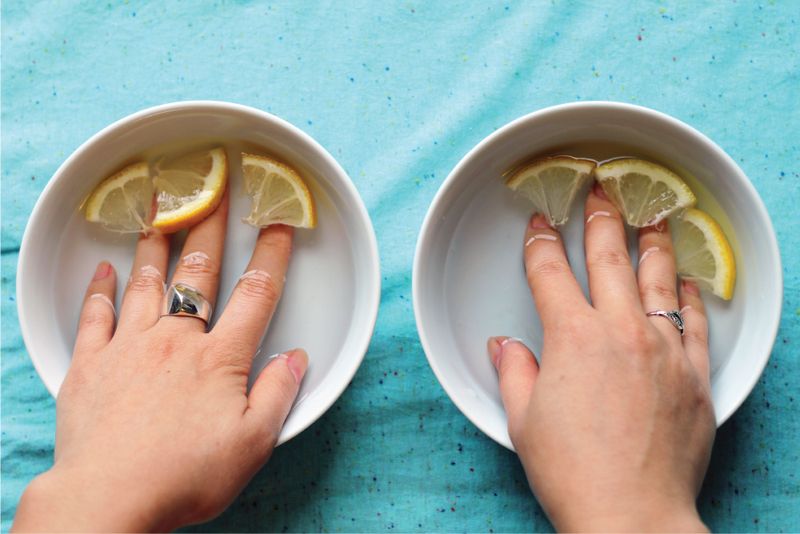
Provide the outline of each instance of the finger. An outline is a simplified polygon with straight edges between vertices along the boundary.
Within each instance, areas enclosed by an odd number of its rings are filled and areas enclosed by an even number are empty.
[[[229,202],[227,189],[220,204],[214,212],[198,224],[189,230],[181,255],[172,278],[172,284],[182,283],[198,290],[206,300],[211,304],[212,311],[215,304],[219,285],[219,276],[222,262],[227,225]],[[202,331],[206,329],[205,323],[192,317],[162,317],[162,321],[169,321],[182,328],[187,327]]]
[[[147,234],[142,234],[139,239],[131,272],[125,292],[119,316],[118,330],[123,331],[133,330],[140,331],[147,329],[157,322],[164,292],[165,274],[168,268],[169,244],[169,237],[158,232],[153,231]]]
[[[677,279],[674,253],[667,221],[663,221],[657,225],[640,229],[639,235],[639,251],[638,284],[642,305],[645,312],[657,310],[669,311],[678,309],[678,299],[676,287]],[[677,341],[681,335],[670,321],[660,317],[650,317],[651,323],[670,339]]]
[[[683,280],[680,287],[680,301],[681,311],[685,324],[685,331],[682,340],[687,357],[691,362],[706,385],[710,387],[710,365],[708,339],[708,326],[705,308],[696,284]]]
[[[244,357],[252,359],[270,321],[282,293],[292,248],[293,228],[285,225],[274,225],[263,229],[257,239],[253,254],[245,272],[234,289],[223,313],[212,332],[224,339],[237,339],[244,344]]]
[[[625,231],[620,213],[606,196],[597,182],[588,196],[585,205],[585,230],[584,234],[586,261],[592,303],[595,308],[606,312],[631,313],[641,313],[641,306],[635,276],[628,252]]]
[[[501,395],[507,416],[510,436],[513,436],[524,427],[525,415],[533,387],[539,371],[538,365],[531,351],[518,339],[506,337],[493,337],[488,340],[487,347],[493,363],[498,372]]]
[[[246,415],[250,418],[258,433],[264,432],[265,440],[273,447],[277,440],[284,422],[289,413],[297,395],[302,380],[308,367],[308,357],[305,351],[301,349],[296,349],[276,355],[261,372],[250,390]]]
[[[75,360],[90,357],[108,344],[112,337],[114,329],[115,317],[114,301],[116,288],[116,275],[112,265],[104,261],[99,263],[86,292],[80,316],[75,347]]]
[[[526,231],[524,253],[527,279],[541,320],[546,331],[555,326],[559,320],[581,308],[588,305],[569,265],[559,233],[549,226],[545,218],[541,215],[536,214],[531,219]]]

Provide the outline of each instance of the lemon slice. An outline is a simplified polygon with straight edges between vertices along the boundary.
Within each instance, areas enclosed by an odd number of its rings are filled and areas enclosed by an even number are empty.
[[[639,159],[625,158],[603,163],[596,168],[595,175],[606,194],[624,216],[628,224],[634,227],[641,227],[654,225],[677,211],[694,205],[696,201],[694,194],[679,176],[663,166]]]
[[[709,214],[697,209],[689,209],[673,222],[672,229],[678,274],[685,278],[694,282],[727,301],[732,298],[736,276],[736,266],[731,246],[719,225]]]
[[[155,166],[154,184],[156,189],[157,211],[152,226],[164,233],[172,233],[199,223],[216,209],[223,197],[228,175],[227,157],[224,148],[217,148],[196,152],[175,157],[162,158]]]
[[[570,156],[558,156],[540,159],[514,172],[505,184],[511,189],[520,193],[531,201],[539,213],[543,214],[551,225],[555,226],[564,224],[568,219],[571,206],[577,193],[586,182],[590,180],[596,164],[593,160],[575,158]]]
[[[282,224],[302,228],[314,228],[316,224],[316,214],[314,202],[308,187],[295,170],[280,162],[268,157],[242,153],[242,166],[244,186],[247,195],[251,198],[252,206],[250,213],[243,221],[257,227],[264,227],[274,224]]]
[[[85,206],[85,216],[88,221],[100,223],[107,229],[123,233],[143,232],[149,229],[152,216],[154,190],[147,163],[136,163],[107,178],[96,187],[86,201]]]

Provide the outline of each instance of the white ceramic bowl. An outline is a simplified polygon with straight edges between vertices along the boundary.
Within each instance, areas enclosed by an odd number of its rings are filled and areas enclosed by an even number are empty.
[[[310,365],[295,405],[280,435],[280,444],[305,429],[331,406],[353,377],[367,349],[375,323],[380,295],[379,258],[371,221],[355,187],[343,169],[326,150],[301,130],[270,114],[249,107],[221,102],[191,101],[158,106],[135,113],[102,130],[79,147],[59,168],[37,201],[25,232],[19,258],[17,286],[18,308],[22,334],[34,365],[51,394],[56,395],[69,366],[81,299],[97,261],[110,260],[119,272],[118,303],[134,256],[136,236],[118,236],[86,222],[78,209],[82,201],[99,181],[139,155],[187,147],[195,143],[219,142],[227,146],[231,163],[231,210],[218,303],[225,303],[239,275],[245,270],[258,231],[238,221],[248,212],[249,200],[242,192],[239,147],[262,149],[294,166],[306,177],[317,204],[319,223],[315,230],[298,230],[285,292],[254,364],[251,378],[262,368],[268,355],[299,346],[309,351]],[[179,248],[173,244],[172,267]]]
[[[533,207],[503,186],[502,174],[530,157],[545,153],[563,153],[602,158],[626,155],[643,156],[662,163],[687,176],[699,199],[699,206],[716,216],[731,239],[739,272],[734,296],[729,304],[707,294],[704,298],[709,314],[712,367],[712,396],[718,425],[723,423],[742,403],[756,383],[768,359],[777,333],[782,301],[782,274],[776,238],[766,208],[746,176],[731,158],[707,137],[680,121],[647,108],[612,102],[583,102],[550,107],[515,120],[484,139],[462,159],[441,186],[424,220],[417,246],[413,274],[414,309],[421,342],[437,378],[456,405],[477,427],[503,446],[512,448],[494,370],[485,351],[488,336],[505,335],[521,338],[540,355],[542,331],[524,275],[522,255],[523,232]],[[562,230],[570,261],[584,290],[588,295],[583,248],[583,196],[575,204],[569,223]],[[635,237],[631,232],[629,241],[633,262],[637,256]]]

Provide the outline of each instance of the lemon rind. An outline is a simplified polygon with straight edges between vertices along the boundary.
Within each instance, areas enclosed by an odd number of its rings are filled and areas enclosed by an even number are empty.
[[[673,214],[696,205],[697,199],[691,189],[679,175],[664,166],[644,160],[633,158],[622,158],[606,162],[597,166],[594,171],[594,176],[601,185],[612,180],[617,181],[626,174],[630,173],[645,174],[653,180],[666,184],[669,189],[676,193],[678,200],[677,204],[673,209],[664,212],[649,225],[657,224]],[[622,206],[624,213],[628,213],[626,207]]]
[[[221,197],[224,191],[228,173],[227,155],[223,146],[208,151],[212,158],[212,167],[205,179],[203,189],[196,199],[183,204],[179,209],[165,212],[157,211],[152,223],[153,227],[157,229],[168,228],[194,216],[198,213],[212,205]],[[209,180],[209,176],[215,179]]]
[[[714,279],[709,281],[712,287],[712,293],[728,301],[732,298],[736,277],[736,266],[732,248],[724,232],[716,220],[707,213],[695,208],[690,208],[685,211],[681,217],[682,221],[692,224],[700,230],[705,237],[707,247],[713,256],[717,267]]]
[[[278,174],[288,181],[294,190],[297,198],[300,199],[303,209],[304,218],[302,222],[294,226],[301,228],[314,229],[317,223],[316,210],[314,199],[306,183],[296,170],[282,162],[266,156],[257,155],[246,153],[242,153],[242,166],[249,165],[257,166],[263,168],[269,172],[274,172]],[[259,224],[250,214],[242,220],[252,226],[267,226],[272,223],[263,223]]]
[[[144,176],[149,177],[149,168],[146,162],[140,162],[129,165],[101,182],[92,192],[85,203],[85,218],[90,222],[102,222],[99,216],[100,209],[110,191],[120,188],[129,181]]]

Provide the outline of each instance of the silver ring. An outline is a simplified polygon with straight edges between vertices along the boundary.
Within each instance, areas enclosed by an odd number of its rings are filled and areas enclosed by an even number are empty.
[[[664,317],[670,320],[673,325],[679,332],[683,337],[685,328],[685,323],[682,315],[679,310],[672,310],[668,311],[662,310],[656,310],[645,313],[647,317],[654,316]]]
[[[201,320],[207,324],[212,312],[212,308],[210,304],[197,289],[188,285],[181,283],[177,283],[169,286],[164,297],[161,313],[161,317],[168,316],[193,317]]]

